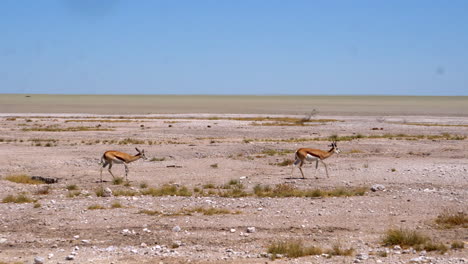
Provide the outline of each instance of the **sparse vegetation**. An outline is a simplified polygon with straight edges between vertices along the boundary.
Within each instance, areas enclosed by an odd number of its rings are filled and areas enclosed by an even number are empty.
[[[166,184],[159,188],[149,188],[140,192],[144,195],[159,196],[191,196],[192,194],[188,189],[188,188],[184,186],[180,187],[174,185],[170,185]]]
[[[215,164],[211,164],[210,167],[213,168],[218,168],[218,164],[216,162]]]
[[[382,242],[384,246],[389,246],[398,245],[404,248],[412,247],[416,250],[439,251],[441,254],[446,252],[449,248],[447,246],[441,243],[437,243],[433,242],[431,238],[418,232],[414,230],[404,229],[389,229],[383,237]]]
[[[88,206],[88,210],[99,210],[104,209],[106,208],[101,205],[97,204],[93,205]]]
[[[284,255],[290,258],[297,258],[306,256],[326,254],[330,257],[333,256],[349,256],[353,254],[354,250],[353,248],[344,249],[338,244],[333,245],[331,249],[324,249],[320,247],[312,246],[306,246],[302,241],[291,240],[293,241],[285,241],[275,242],[268,246],[267,252],[272,254],[272,259],[276,259],[279,254]]]
[[[294,162],[294,160],[290,159],[285,159],[281,162],[277,163],[275,163],[275,165],[280,166],[288,166],[293,164]]]
[[[123,206],[120,202],[116,201],[111,204],[111,208],[123,208]]]
[[[141,182],[143,183],[140,183],[140,188],[143,189],[147,188],[148,186],[149,185],[145,182]]]
[[[279,242],[275,242],[268,246],[267,252],[272,254],[272,259],[276,259],[278,254],[284,255],[290,258],[297,258],[305,256],[316,255],[321,255],[324,251],[322,248],[314,246],[305,246],[302,242],[298,241],[281,241]]]
[[[165,159],[165,157],[161,158],[158,158],[154,157],[149,160],[149,161],[154,162],[158,162],[166,160]]]
[[[28,203],[35,202],[35,200],[31,198],[24,194],[19,194],[17,195],[9,195],[4,198],[3,198],[2,202],[5,203]]]
[[[69,192],[70,191],[78,190],[78,186],[75,184],[70,184],[72,185],[67,185],[66,188]]]
[[[33,178],[29,176],[24,174],[20,174],[22,175],[10,175],[5,177],[4,179],[13,182],[23,184],[44,184],[44,182],[40,180],[32,179]]]
[[[389,246],[398,245],[402,247],[413,247],[417,245],[421,245],[426,243],[430,239],[426,236],[425,236],[414,230],[402,229],[390,229],[385,234],[382,241],[385,246]]]
[[[464,247],[464,242],[460,241],[453,241],[451,244],[451,249],[463,249]]]
[[[112,184],[115,185],[121,185],[124,181],[123,177],[115,177],[117,178],[113,178]]]
[[[440,227],[448,229],[451,228],[459,227],[468,228],[468,216],[466,213],[462,212],[455,213],[447,211],[441,214],[437,217],[435,221]]]
[[[267,186],[256,185],[254,188],[254,194],[259,197],[331,197],[354,196],[361,196],[365,194],[368,189],[367,187],[343,188],[343,187],[330,190],[311,189],[307,190],[302,190],[288,184],[278,184],[273,188],[267,185]]]
[[[53,125],[55,126],[37,127],[24,128],[21,130],[27,132],[31,131],[50,132],[69,132],[88,131],[113,131],[114,129],[107,128],[91,127],[80,126],[76,127],[60,127]]]

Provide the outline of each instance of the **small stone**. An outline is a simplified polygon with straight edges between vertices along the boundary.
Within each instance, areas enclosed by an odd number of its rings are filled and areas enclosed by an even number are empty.
[[[73,255],[69,255],[64,259],[69,260],[74,260],[75,258],[75,256]]]
[[[256,228],[254,227],[247,227],[247,231],[246,229],[247,233],[255,233],[256,232]]]
[[[6,243],[7,241],[7,239],[5,238],[0,238],[0,244]]]
[[[113,195],[112,190],[108,187],[106,187],[103,191],[103,197],[111,197]]]
[[[84,244],[90,244],[90,240],[82,240],[80,241]]]
[[[385,190],[385,186],[381,184],[376,184],[371,187],[371,191],[375,192],[378,191],[383,191]]]
[[[48,255],[48,259],[50,259],[54,257],[54,254],[53,253],[49,253]]]
[[[174,226],[176,227],[173,227],[172,231],[175,232],[180,232],[181,230],[182,229],[178,226]]]
[[[236,232],[236,229],[232,228],[230,230],[231,234],[232,233]]]
[[[35,257],[34,260],[34,264],[43,264],[44,262],[44,258],[42,257]]]
[[[356,258],[360,260],[367,260],[369,257],[369,255],[365,253],[360,253],[356,255]]]

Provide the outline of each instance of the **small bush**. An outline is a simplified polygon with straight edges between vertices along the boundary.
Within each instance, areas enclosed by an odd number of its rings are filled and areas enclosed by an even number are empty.
[[[451,249],[463,249],[464,247],[464,242],[460,241],[453,241],[451,244]]]
[[[213,183],[209,183],[204,185],[203,184],[203,189],[212,189],[216,188],[214,184]]]
[[[41,204],[36,202],[36,204],[35,202],[33,208],[40,208],[41,206]]]
[[[440,214],[435,221],[438,225],[444,228],[449,228],[460,227],[467,228],[468,226],[468,216],[466,213],[462,212],[456,213],[449,212],[445,212],[441,214]]]
[[[218,164],[216,162],[215,164],[211,164],[210,167],[213,168],[218,168]]]
[[[353,254],[354,250],[353,248],[346,249],[342,249],[340,245],[338,244],[334,244],[332,248],[326,251],[326,253],[332,256],[350,256]]]
[[[158,158],[154,157],[149,160],[149,161],[153,162],[157,162],[164,161],[165,160],[164,156],[163,158]]]
[[[148,186],[149,185],[145,182],[141,182],[143,183],[140,183],[140,188],[143,189],[147,188]]]
[[[418,245],[422,245],[429,241],[429,238],[413,230],[403,229],[391,229],[387,231],[382,240],[383,244],[386,246],[398,245],[404,247],[414,247]]]
[[[120,185],[122,184],[124,180],[123,177],[117,177],[112,179],[114,180],[112,181],[113,185]]]
[[[102,187],[100,187],[96,189],[95,192],[97,197],[103,197],[104,195],[104,188]]]
[[[78,188],[76,184],[71,184],[73,185],[67,185],[66,188],[68,191],[78,190]]]
[[[319,255],[325,252],[321,248],[313,246],[304,246],[302,242],[298,241],[283,241],[281,242],[276,242],[268,246],[267,252],[273,255],[273,260],[279,254],[285,255],[290,258],[297,258],[305,256],[315,255]]]

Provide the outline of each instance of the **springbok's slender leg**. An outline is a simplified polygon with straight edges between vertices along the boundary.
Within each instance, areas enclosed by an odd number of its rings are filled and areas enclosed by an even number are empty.
[[[101,184],[103,182],[102,177],[102,172],[105,167],[109,164],[107,161],[104,161],[104,162],[101,168],[100,169],[100,174]]]
[[[299,166],[299,169],[301,173],[303,178],[305,179],[304,173],[303,172],[302,167],[304,163],[302,160]]]
[[[113,179],[115,179],[115,177],[112,172],[111,170],[112,166],[112,163],[109,163],[109,167],[108,170],[111,175],[112,175]]]
[[[129,171],[129,170],[128,166],[124,163],[125,169],[125,176],[127,183],[128,181],[128,176],[127,178]]]
[[[320,160],[325,167],[327,176],[328,179],[329,177],[327,166],[326,163],[325,163],[321,160]]]

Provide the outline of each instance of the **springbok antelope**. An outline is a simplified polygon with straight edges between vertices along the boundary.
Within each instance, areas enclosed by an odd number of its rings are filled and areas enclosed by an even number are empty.
[[[129,171],[127,164],[131,162],[135,161],[141,158],[145,160],[147,159],[144,150],[141,150],[141,152],[138,148],[134,148],[136,149],[138,153],[136,155],[132,155],[122,152],[110,150],[111,151],[106,151],[101,158],[101,160],[100,164],[102,164],[100,171],[101,183],[102,181],[102,171],[108,164],[109,166],[108,170],[114,179],[116,179],[115,178],[111,170],[113,163],[120,164],[124,164],[125,168],[125,177],[128,182],[127,176]]]
[[[312,161],[310,162],[316,161],[316,174],[317,172],[318,164],[319,160],[325,166],[327,177],[329,177],[328,172],[327,166],[323,160],[331,156],[335,153],[340,153],[341,151],[337,148],[336,140],[328,146],[332,148],[328,152],[323,150],[307,148],[299,148],[295,153],[295,160],[292,168],[291,177],[292,177],[294,171],[294,167],[299,163],[299,169],[301,173],[303,178],[305,178],[304,174],[302,170],[302,167],[305,161]]]

